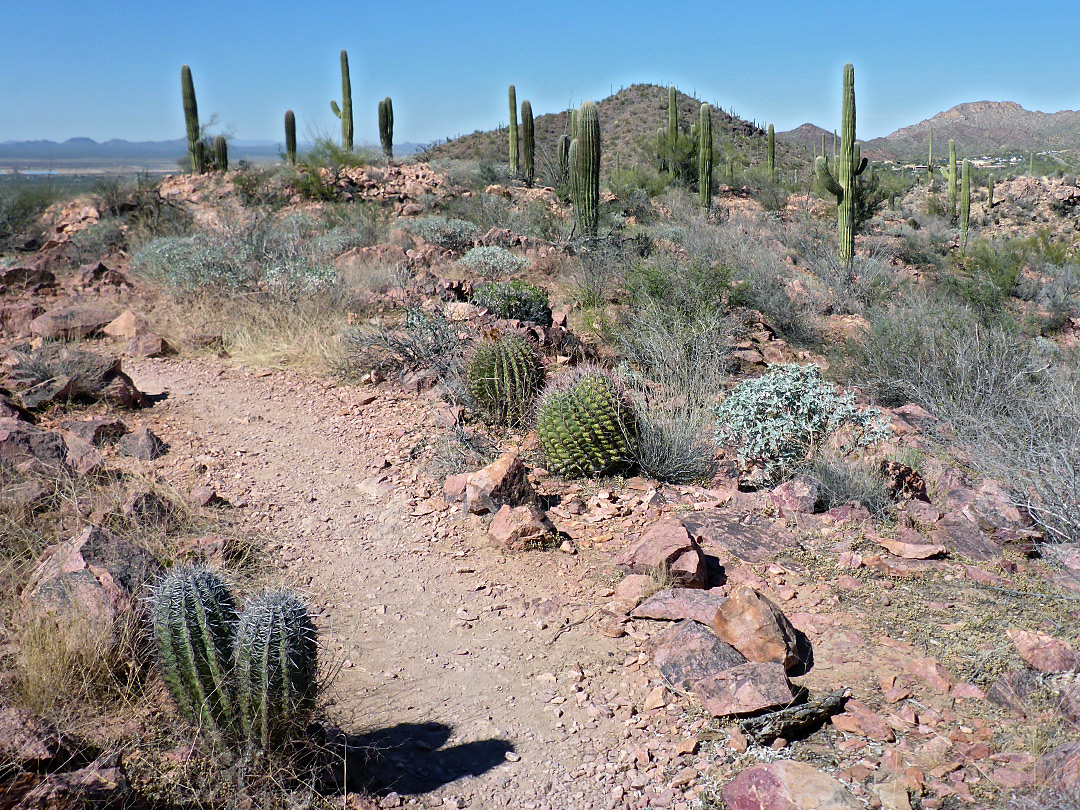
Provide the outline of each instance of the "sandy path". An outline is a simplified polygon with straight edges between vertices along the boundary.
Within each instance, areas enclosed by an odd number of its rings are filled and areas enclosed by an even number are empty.
[[[334,385],[291,372],[238,370],[212,358],[133,362],[130,371],[142,391],[170,393],[145,418],[172,446],[163,471],[181,487],[209,483],[236,506],[242,528],[266,535],[286,578],[304,590],[319,608],[321,633],[330,658],[343,666],[331,689],[331,714],[349,734],[363,734],[379,748],[381,791],[396,790],[407,805],[534,808],[619,807],[630,801],[618,786],[638,775],[621,749],[633,726],[631,699],[642,697],[622,666],[632,644],[604,638],[588,622],[597,602],[596,561],[551,551],[505,556],[484,540],[477,519],[446,511],[432,513],[428,496],[438,490],[416,458],[443,432],[415,396],[385,391],[365,405],[367,390]],[[557,635],[561,624],[588,620]]]

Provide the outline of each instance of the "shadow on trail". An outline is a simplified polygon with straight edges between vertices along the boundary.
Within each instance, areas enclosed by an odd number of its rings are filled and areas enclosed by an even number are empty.
[[[348,738],[348,786],[350,790],[365,789],[381,796],[392,791],[402,795],[425,794],[462,777],[480,775],[504,762],[506,754],[514,750],[513,744],[507,740],[488,739],[443,748],[453,731],[451,726],[437,722],[405,723]]]

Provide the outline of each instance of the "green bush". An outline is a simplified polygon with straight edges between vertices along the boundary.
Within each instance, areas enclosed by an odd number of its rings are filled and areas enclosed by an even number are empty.
[[[480,285],[473,291],[471,299],[474,304],[486,308],[494,314],[497,318],[530,322],[549,327],[552,323],[552,314],[547,293],[541,288],[520,280],[514,280],[508,282],[484,284]]]
[[[203,236],[167,237],[155,239],[146,244],[132,259],[131,266],[133,270],[147,278],[180,292],[190,292],[203,287],[220,285],[235,286],[254,282],[254,277],[243,269],[221,244],[214,242]]]
[[[480,228],[474,223],[459,219],[451,219],[438,215],[431,215],[414,219],[406,225],[407,229],[432,245],[448,250],[461,253],[473,246],[480,234]]]
[[[530,265],[526,258],[519,256],[504,248],[496,246],[479,246],[471,249],[458,261],[459,265],[489,281],[501,279],[523,270]]]
[[[883,440],[888,434],[888,427],[873,409],[860,410],[856,407],[853,394],[838,394],[835,387],[823,381],[817,365],[773,365],[763,376],[738,384],[716,409],[717,432],[716,439],[719,444],[734,447],[743,465],[759,469],[763,483],[773,483],[789,475],[810,457],[826,438],[842,426],[851,426],[853,443],[860,446]]]
[[[59,194],[49,185],[17,179],[13,181],[6,181],[0,185],[0,251],[8,250],[17,238],[27,234],[34,226],[38,218],[50,204],[56,201]]]
[[[886,481],[879,471],[865,463],[853,462],[831,454],[818,454],[811,463],[807,474],[819,484],[819,491],[814,510],[823,512],[853,502],[863,505],[875,519],[881,520],[887,517],[893,506],[893,500]]]

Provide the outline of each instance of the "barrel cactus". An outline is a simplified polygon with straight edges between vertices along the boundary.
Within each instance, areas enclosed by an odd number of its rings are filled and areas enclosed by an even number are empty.
[[[314,709],[317,690],[317,632],[303,601],[286,589],[266,593],[250,602],[239,619],[236,635],[235,675],[237,700],[243,735],[246,742],[266,750],[287,738],[291,732],[304,728]]]
[[[172,570],[162,578],[152,591],[150,610],[154,637],[166,685],[183,715],[196,726],[207,730],[220,741],[229,736],[234,726],[235,715],[230,680],[235,636],[239,617],[235,601],[226,583],[213,571],[199,566],[185,566]]]
[[[467,384],[469,392],[478,407],[495,423],[516,426],[524,425],[531,415],[534,402],[544,382],[545,372],[539,350],[526,337],[513,333],[505,333],[492,340],[486,340],[475,349],[467,365]]]
[[[632,406],[623,396],[612,377],[599,369],[587,368],[549,386],[541,398],[537,413],[537,430],[542,450],[549,470],[555,474],[569,476],[593,476],[616,472],[629,466],[637,443],[637,425]]]

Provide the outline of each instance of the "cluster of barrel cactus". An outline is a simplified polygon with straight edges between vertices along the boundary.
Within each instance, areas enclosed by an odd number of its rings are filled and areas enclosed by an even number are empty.
[[[555,474],[571,476],[594,476],[616,472],[631,465],[637,442],[637,423],[632,406],[621,393],[615,380],[608,374],[598,369],[588,368],[567,376],[546,390],[538,405],[536,429],[548,469]]]
[[[531,416],[534,403],[544,383],[545,371],[539,350],[531,341],[515,333],[506,333],[484,341],[476,347],[467,365],[466,374],[468,390],[476,405],[495,423],[517,427],[526,424]]]
[[[200,566],[181,566],[165,574],[152,591],[150,606],[153,633],[166,685],[183,716],[222,745],[267,750],[288,741],[305,726],[314,709],[317,690],[317,632],[303,601],[285,590],[271,591],[250,601],[241,613],[229,587],[216,572]]]
[[[819,155],[815,164],[817,174],[827,190],[837,198],[837,212],[839,241],[837,254],[843,263],[850,263],[854,257],[855,189],[856,177],[866,169],[867,160],[861,157],[859,145],[855,141],[856,117],[853,64],[847,62],[843,71],[843,101],[839,159],[834,161],[835,165],[831,170],[825,157]]]

